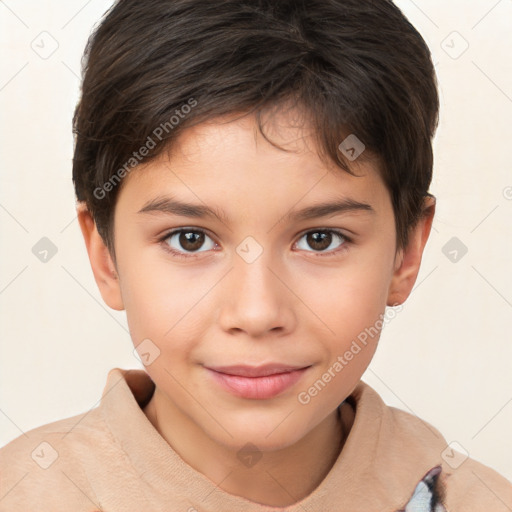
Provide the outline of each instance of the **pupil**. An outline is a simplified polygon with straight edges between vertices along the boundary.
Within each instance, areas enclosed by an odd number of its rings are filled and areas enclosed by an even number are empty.
[[[316,232],[308,234],[308,244],[314,249],[319,250],[323,250],[329,247],[331,243],[332,235],[327,232]]]
[[[181,232],[179,240],[180,244],[183,248],[187,250],[192,251],[196,250],[200,248],[204,240],[204,234],[196,232]],[[201,242],[198,244],[197,242]]]

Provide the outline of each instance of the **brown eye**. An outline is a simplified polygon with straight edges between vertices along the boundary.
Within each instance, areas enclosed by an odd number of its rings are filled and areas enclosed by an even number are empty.
[[[195,251],[201,248],[201,247],[204,242],[205,237],[203,233],[191,232],[181,232],[178,237],[178,241],[181,247],[188,251]]]
[[[171,233],[165,238],[165,242],[176,252],[183,253],[186,255],[187,252],[202,252],[213,248],[215,244],[211,238],[204,232],[199,230],[185,229],[177,230]],[[208,240],[211,242],[209,248],[207,242],[205,250],[203,247]]]
[[[333,230],[318,230],[314,231],[311,231],[303,235],[297,244],[299,249],[309,251],[306,247],[300,245],[301,240],[305,239],[307,246],[314,250],[308,252],[334,252],[341,246],[345,244],[348,239],[344,235],[337,231]],[[340,242],[337,245],[336,242]]]

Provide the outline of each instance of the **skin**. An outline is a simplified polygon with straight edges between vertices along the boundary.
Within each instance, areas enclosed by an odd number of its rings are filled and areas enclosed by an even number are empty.
[[[262,139],[252,115],[236,120],[217,119],[185,130],[170,153],[137,167],[122,183],[114,218],[116,265],[104,244],[87,209],[80,204],[77,211],[96,282],[105,302],[115,310],[125,310],[134,346],[149,338],[161,353],[146,369],[157,388],[144,412],[161,435],[186,462],[228,492],[268,506],[287,506],[309,495],[329,472],[352,425],[351,407],[337,407],[352,392],[373,357],[378,341],[378,334],[306,405],[297,398],[325,373],[365,328],[375,325],[385,307],[404,303],[416,280],[435,210],[434,198],[425,198],[426,214],[412,231],[408,247],[397,252],[394,218],[390,197],[374,163],[353,161],[356,178],[319,158],[311,135],[291,121],[289,114],[279,114],[264,129],[271,140],[293,151],[284,152]],[[205,365],[264,364],[270,361],[310,367],[296,384],[274,398],[263,400],[239,398],[214,383]],[[180,200],[224,210],[230,221],[211,218],[192,218],[165,213],[137,213],[146,203],[169,194]],[[285,215],[308,206],[342,197],[370,204],[374,212],[358,210],[306,220],[286,220]],[[161,238],[174,228],[202,228],[208,232],[204,240],[184,247],[178,234],[161,242]],[[258,258],[249,263],[235,251],[248,235],[264,250]],[[250,441],[263,456],[251,468],[243,464],[236,453]],[[333,233],[323,247],[305,234],[326,229],[338,229],[353,239],[349,242]],[[180,258],[164,250],[167,244],[188,257]]]

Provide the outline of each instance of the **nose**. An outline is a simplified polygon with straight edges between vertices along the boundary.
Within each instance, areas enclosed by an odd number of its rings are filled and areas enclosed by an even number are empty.
[[[260,338],[270,334],[282,335],[293,330],[296,322],[296,317],[294,309],[294,296],[285,283],[279,269],[273,269],[268,255],[264,250],[262,255],[254,261],[248,262],[236,254],[233,263],[233,268],[226,277],[222,290],[221,309],[219,315],[219,322],[222,329],[233,334],[242,332],[251,337]]]

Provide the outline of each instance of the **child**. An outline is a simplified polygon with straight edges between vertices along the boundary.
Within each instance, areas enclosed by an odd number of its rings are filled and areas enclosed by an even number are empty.
[[[0,510],[150,511],[436,511],[511,511],[512,484],[490,468],[455,451],[434,427],[413,415],[388,406],[361,377],[373,357],[387,311],[404,303],[414,286],[435,213],[435,199],[429,192],[433,165],[432,142],[438,120],[439,104],[435,74],[426,43],[390,0],[153,0],[118,0],[96,30],[87,46],[82,93],[74,118],[76,141],[73,165],[78,217],[96,281],[106,305],[126,312],[131,336],[145,370],[111,369],[100,405],[85,413],[35,428],[1,448]]]

